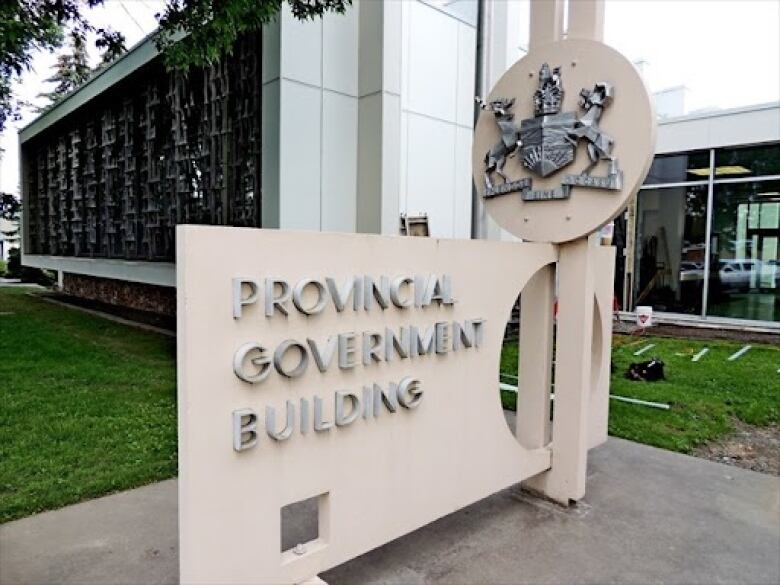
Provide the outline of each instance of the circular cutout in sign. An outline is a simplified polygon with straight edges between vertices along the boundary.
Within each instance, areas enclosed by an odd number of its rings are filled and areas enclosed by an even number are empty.
[[[656,122],[651,97],[637,70],[623,55],[600,42],[585,40],[565,40],[536,47],[507,71],[496,84],[489,97],[481,102],[482,111],[475,129],[473,156],[474,181],[488,212],[501,227],[519,238],[540,242],[566,242],[592,233],[617,216],[640,186],[651,164],[655,148]]]

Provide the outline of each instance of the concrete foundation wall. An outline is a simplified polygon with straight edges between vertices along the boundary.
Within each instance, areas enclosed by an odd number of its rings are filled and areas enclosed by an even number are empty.
[[[68,273],[64,273],[62,281],[62,292],[70,295],[134,309],[156,313],[161,315],[172,316],[176,314],[176,293],[175,288],[111,279]]]

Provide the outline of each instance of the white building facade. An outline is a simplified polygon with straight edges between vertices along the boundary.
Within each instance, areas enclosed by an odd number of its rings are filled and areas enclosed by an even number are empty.
[[[262,50],[262,227],[287,229],[398,234],[402,215],[425,217],[432,237],[461,238],[499,236],[499,231],[472,201],[471,151],[476,95],[490,86],[522,52],[522,39],[528,35],[528,1],[418,0],[380,2],[355,0],[343,15],[329,14],[309,22],[296,21],[285,4],[276,23],[264,27]],[[24,264],[67,273],[173,287],[176,268],[169,262],[126,261],[121,259],[32,254],[26,249]],[[20,132],[21,149],[41,132],[90,104],[100,93],[138,71],[158,56],[149,38]],[[478,52],[478,23],[483,22],[486,45]]]
[[[529,0],[355,0],[345,13],[300,23],[285,4],[277,21],[263,29],[260,84],[262,89],[260,226],[265,228],[399,234],[403,217],[424,218],[432,238],[510,238],[489,219],[472,191],[471,154],[476,95],[483,95],[528,48]],[[777,161],[780,138],[780,110],[777,104],[679,117],[674,115],[685,107],[683,86],[657,95],[658,107],[669,116],[659,122],[657,160],[644,187],[618,227],[625,234],[620,246],[615,297],[625,312],[649,303],[657,312],[685,320],[751,320],[771,326],[779,322],[777,253],[778,245]],[[24,264],[76,275],[169,288],[175,286],[175,265],[168,260],[124,259],[83,254],[61,255],[33,254],[25,237]],[[149,38],[20,132],[21,152],[42,133],[89,107],[113,86],[138,74],[159,56]],[[727,192],[727,185],[753,189],[737,194]],[[752,165],[754,155],[765,161],[759,171]]]

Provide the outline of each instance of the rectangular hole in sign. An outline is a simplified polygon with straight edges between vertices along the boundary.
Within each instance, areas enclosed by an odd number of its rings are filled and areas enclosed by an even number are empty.
[[[303,555],[306,551],[306,544],[320,538],[320,508],[327,493],[316,496],[286,505],[281,508],[281,553],[290,550]]]

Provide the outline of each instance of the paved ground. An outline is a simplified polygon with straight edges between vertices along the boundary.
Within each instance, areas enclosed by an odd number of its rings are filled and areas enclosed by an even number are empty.
[[[404,584],[627,583],[649,584],[780,583],[780,478],[764,475],[611,438],[608,443],[592,452],[587,498],[578,506],[565,510],[510,488],[322,575],[332,585]],[[169,481],[9,523],[0,527],[0,583],[102,583],[176,583],[177,577],[176,483]]]
[[[30,288],[41,289],[45,288],[37,284],[31,283],[23,283],[18,279],[12,279],[8,278],[0,277],[0,287],[13,287]]]

